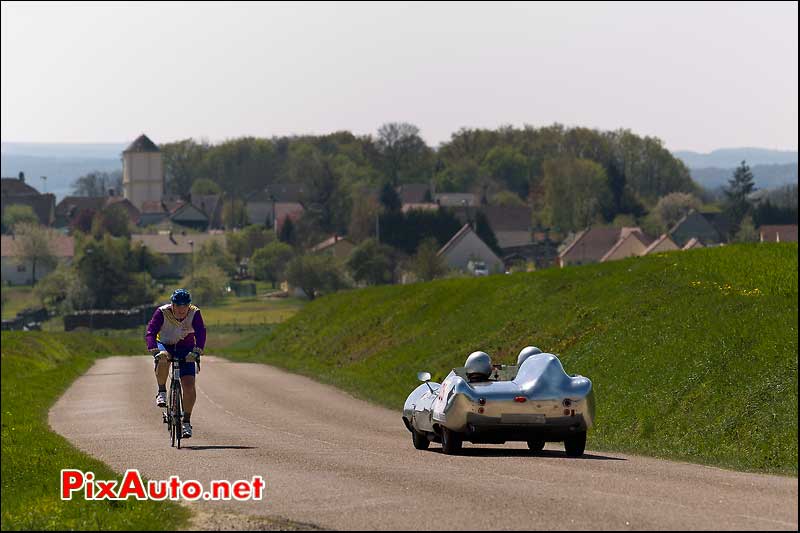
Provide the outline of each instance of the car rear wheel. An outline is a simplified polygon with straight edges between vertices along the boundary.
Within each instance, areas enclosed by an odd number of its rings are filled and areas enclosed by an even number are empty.
[[[586,431],[583,431],[565,439],[565,449],[567,457],[579,457],[583,455],[585,449],[586,439]]]
[[[415,448],[419,450],[427,450],[430,444],[430,440],[428,439],[427,434],[419,432],[413,429],[412,430],[412,437],[413,443]]]
[[[546,442],[542,439],[535,440],[530,440],[526,442],[530,450],[534,452],[541,452],[544,448]]]
[[[460,434],[443,427],[442,430],[442,449],[444,454],[451,455],[455,455],[461,452],[462,446],[462,438]]]

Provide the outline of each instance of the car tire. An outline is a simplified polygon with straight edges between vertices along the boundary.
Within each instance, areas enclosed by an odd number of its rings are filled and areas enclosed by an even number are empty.
[[[412,430],[412,439],[414,447],[418,450],[428,450],[430,443],[427,434],[419,432],[413,429]]]
[[[442,430],[442,449],[444,454],[451,455],[455,455],[459,454],[462,448],[462,436],[458,433],[443,427]]]
[[[582,431],[564,440],[566,455],[569,457],[581,457],[584,453],[586,441],[586,431]]]
[[[536,440],[528,440],[527,443],[530,451],[535,452],[540,452],[544,449],[545,443],[544,439],[538,439]]]

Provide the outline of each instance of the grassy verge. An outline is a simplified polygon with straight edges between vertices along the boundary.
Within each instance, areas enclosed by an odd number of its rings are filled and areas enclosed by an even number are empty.
[[[32,286],[2,286],[3,297],[2,314],[2,320],[12,319],[16,316],[18,312],[28,307],[37,307],[41,305],[38,299],[34,294]]]
[[[113,501],[91,502],[81,500],[61,501],[59,495],[59,473],[62,468],[75,468],[94,472],[97,479],[120,479],[119,475],[103,464],[78,451],[67,440],[49,430],[47,422],[48,409],[75,379],[86,371],[97,357],[113,354],[142,353],[141,333],[115,332],[92,333],[2,332],[2,521],[2,530],[82,530],[173,530],[188,524],[189,511],[175,503],[163,502]]]
[[[796,244],[738,245],[665,254],[594,265],[474,279],[451,279],[430,283],[343,292],[314,301],[288,321],[221,350],[234,359],[274,364],[342,388],[364,398],[398,410],[415,384],[417,370],[428,370],[439,380],[475,349],[486,350],[496,362],[512,363],[521,347],[532,344],[559,355],[567,371],[591,377],[597,397],[597,424],[589,436],[590,448],[643,454],[758,472],[797,475],[798,249]]]

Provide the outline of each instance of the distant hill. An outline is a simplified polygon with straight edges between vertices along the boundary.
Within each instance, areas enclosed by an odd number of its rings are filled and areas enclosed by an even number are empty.
[[[57,202],[71,193],[71,184],[78,178],[94,170],[109,172],[122,169],[121,154],[128,144],[119,143],[74,144],[44,143],[10,143],[2,142],[1,169],[2,177],[17,177],[20,172],[24,172],[28,184],[43,192],[43,183],[40,176],[47,176],[46,191],[55,194]]]
[[[768,189],[791,183],[798,183],[798,151],[785,151],[756,148],[726,148],[715,150],[709,153],[700,153],[689,151],[679,151],[673,152],[674,156],[682,160],[689,169],[692,178],[706,189],[714,189],[726,185],[735,169],[745,160],[753,173],[756,187],[760,189]]]
[[[758,165],[784,165],[792,163],[797,164],[798,160],[798,151],[784,151],[756,148],[725,148],[706,153],[700,153],[689,151],[681,151],[673,152],[674,157],[681,159],[688,168],[736,168],[744,159],[750,167]]]
[[[798,183],[798,163],[789,164],[757,165],[751,167],[756,187],[760,189],[771,189],[789,183]],[[707,189],[712,189],[727,185],[728,181],[732,176],[735,168],[713,168],[690,168],[690,174],[695,181]]]

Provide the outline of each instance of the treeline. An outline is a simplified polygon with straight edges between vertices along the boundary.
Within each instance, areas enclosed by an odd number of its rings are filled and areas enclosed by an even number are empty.
[[[303,183],[306,193],[308,222],[322,233],[347,233],[353,223],[353,212],[368,191],[379,191],[385,184],[432,183],[438,192],[472,192],[488,204],[528,204],[534,209],[534,224],[572,231],[593,222],[611,222],[618,214],[640,217],[663,196],[673,192],[699,192],[686,167],[654,137],[641,137],[627,130],[605,131],[556,124],[544,127],[481,129],[461,129],[436,149],[425,144],[416,125],[391,122],[380,127],[375,135],[358,136],[344,130],[326,135],[262,138],[246,137],[229,140],[215,145],[190,139],[160,145],[164,159],[168,193],[189,197],[194,181],[204,178],[215,182],[231,200],[231,206],[273,183]]]

